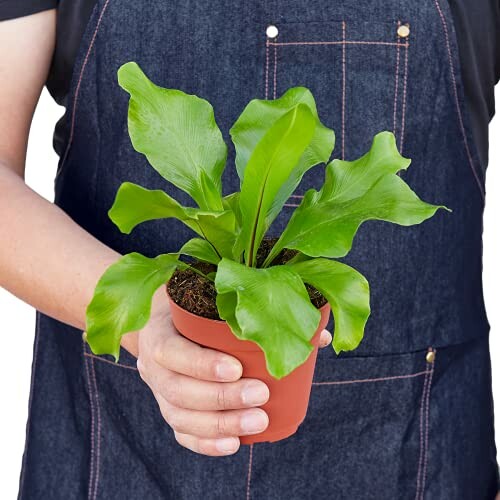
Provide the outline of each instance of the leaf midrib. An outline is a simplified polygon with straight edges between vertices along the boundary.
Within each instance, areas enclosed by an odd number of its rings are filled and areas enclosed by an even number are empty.
[[[313,229],[336,222],[341,221],[346,218],[355,216],[359,216],[365,211],[358,209],[342,215],[337,217],[335,215],[328,219],[321,222],[316,223],[313,227],[309,227],[303,231],[296,233],[293,239],[289,243],[296,241],[298,237],[303,237],[312,231]],[[329,200],[328,202],[320,203],[313,205],[308,206],[305,210],[316,209],[321,209],[322,206],[326,206],[334,200]],[[388,202],[382,204],[377,208],[381,209],[387,207],[394,203],[389,202]],[[378,220],[385,220],[378,217],[368,217],[363,221]],[[359,197],[353,200],[345,203],[346,204],[352,203],[359,200]],[[441,207],[433,207],[437,209]]]
[[[259,194],[259,199],[256,214],[254,218],[249,250],[249,258],[250,266],[253,265],[255,240],[259,218],[262,208],[264,194],[269,176],[272,170],[269,166],[273,163],[279,149],[284,141],[289,135],[296,121],[297,112],[299,104],[294,109],[293,118],[286,132],[282,137],[274,151],[270,159],[266,164],[267,169],[264,181]]]

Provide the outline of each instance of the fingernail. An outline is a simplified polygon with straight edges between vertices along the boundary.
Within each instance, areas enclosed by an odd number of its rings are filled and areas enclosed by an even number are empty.
[[[260,405],[266,403],[269,397],[269,391],[266,385],[259,383],[252,383],[247,385],[242,391],[241,396],[243,404],[247,406],[255,406]]]
[[[253,434],[264,431],[268,425],[268,421],[267,417],[263,412],[259,411],[254,411],[252,412],[248,412],[242,416],[240,423],[242,431],[246,434]]]
[[[223,453],[234,453],[238,448],[238,440],[237,440],[233,438],[220,438],[222,439],[217,439],[215,443],[215,446],[218,452]]]
[[[217,365],[216,370],[216,374],[218,379],[223,380],[235,380],[240,376],[241,372],[241,368],[239,364],[235,362],[225,361]]]
[[[325,347],[328,345],[332,342],[332,337],[330,332],[326,330],[322,331],[320,347]]]

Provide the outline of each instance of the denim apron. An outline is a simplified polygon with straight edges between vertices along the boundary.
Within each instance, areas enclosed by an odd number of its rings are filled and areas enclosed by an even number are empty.
[[[124,180],[167,191],[186,205],[191,200],[166,183],[131,146],[127,131],[128,96],[117,84],[116,71],[125,61],[137,61],[155,83],[198,95],[212,102],[218,123],[229,145],[228,130],[250,98],[276,98],[291,86],[304,85],[314,93],[322,121],[337,132],[336,158],[354,159],[368,149],[373,135],[382,130],[394,131],[400,151],[414,161],[404,178],[426,201],[448,205],[454,213],[441,212],[421,226],[404,228],[380,222],[365,223],[346,261],[361,271],[372,284],[372,312],[362,344],[356,351],[336,356],[330,347],[319,353],[307,418],[294,436],[279,443],[244,446],[233,457],[213,458],[198,455],[178,446],[151,393],[138,375],[133,357],[123,351],[118,365],[105,356],[95,357],[81,341],[81,332],[38,313],[27,438],[20,489],[21,499],[221,499],[480,500],[493,498],[497,487],[488,331],[481,286],[482,221],[485,173],[472,138],[462,84],[453,23],[446,0],[218,0],[98,0],[84,36],[74,72],[67,116],[70,133],[56,179],[56,203],[86,230],[120,253],[138,251],[150,256],[177,250],[192,234],[176,220],[154,221],[139,226],[129,237],[121,234],[106,217],[117,189]],[[307,174],[297,193],[290,198],[274,229],[281,229],[306,188],[320,186],[324,171],[317,167]],[[224,179],[226,194],[239,188],[232,146]],[[266,38],[267,25],[277,26],[278,37]]]

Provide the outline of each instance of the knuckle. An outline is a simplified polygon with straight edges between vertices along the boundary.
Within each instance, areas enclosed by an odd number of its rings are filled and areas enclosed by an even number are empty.
[[[213,456],[214,454],[213,445],[210,444],[210,441],[206,440],[198,440],[196,446],[196,452],[199,453],[203,455]]]
[[[179,415],[178,412],[172,411],[170,411],[163,414],[163,416],[165,420],[172,429],[177,432],[183,432],[182,425],[182,420]]]
[[[167,424],[171,426],[170,421],[170,412],[162,405],[160,405],[160,412],[163,418]]]
[[[217,417],[214,431],[216,436],[227,436],[229,431],[229,427],[227,417],[222,413]]]
[[[166,359],[164,347],[156,346],[153,350],[153,358],[155,362],[161,365],[165,364]]]
[[[205,379],[208,371],[211,369],[210,364],[211,364],[204,351],[200,351],[198,355],[195,356],[193,364],[193,377],[199,379]]]
[[[157,363],[166,368],[170,368],[174,364],[178,354],[179,349],[179,345],[176,341],[175,337],[167,336],[167,337],[156,343],[152,350],[153,350],[153,358]]]
[[[177,443],[184,446],[184,435],[174,430],[174,436]]]
[[[174,430],[174,436],[178,444],[186,448],[190,448],[192,447],[188,445],[191,443],[188,443],[187,436]]]
[[[229,409],[228,408],[228,401],[227,392],[223,385],[222,387],[218,387],[217,392],[217,408],[223,410]]]
[[[173,380],[170,376],[166,382],[165,387],[163,391],[163,396],[167,402],[175,406],[182,406],[183,401],[181,388],[179,383]]]

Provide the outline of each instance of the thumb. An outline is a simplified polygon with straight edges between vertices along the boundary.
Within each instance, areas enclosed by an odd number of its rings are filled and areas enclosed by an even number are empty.
[[[322,348],[326,347],[327,345],[331,344],[332,340],[332,336],[330,332],[328,330],[324,329],[321,333],[319,347]]]

